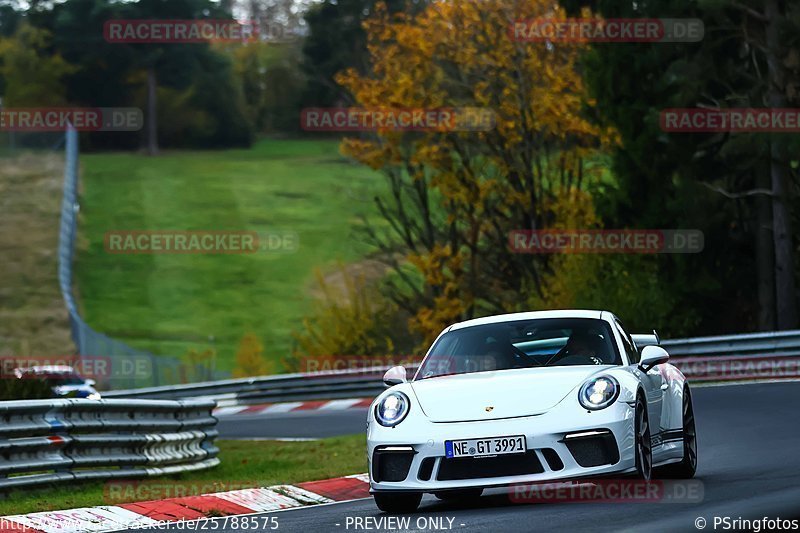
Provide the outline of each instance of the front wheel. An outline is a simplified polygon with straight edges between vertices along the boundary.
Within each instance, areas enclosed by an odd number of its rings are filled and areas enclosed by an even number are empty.
[[[411,513],[417,509],[421,501],[422,497],[422,493],[374,493],[373,496],[377,507],[382,511],[387,513],[396,514]]]
[[[697,438],[695,420],[691,395],[688,386],[684,389],[682,416],[683,424],[683,458],[681,462],[667,465],[661,468],[658,473],[660,477],[679,479],[689,479],[695,476],[697,465]]]
[[[635,443],[636,465],[636,477],[649,482],[652,477],[652,444],[647,407],[641,396],[637,400],[635,414]]]

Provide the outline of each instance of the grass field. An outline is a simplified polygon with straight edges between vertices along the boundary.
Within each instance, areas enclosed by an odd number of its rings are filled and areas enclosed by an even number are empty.
[[[9,153],[0,155],[0,259],[0,352],[0,356],[69,354],[74,352],[66,311],[58,285],[57,274],[57,247],[59,231],[59,213],[63,183],[63,159],[57,151]]]
[[[300,320],[313,306],[314,269],[331,270],[338,261],[354,262],[369,253],[353,234],[360,215],[371,215],[375,209],[371,198],[385,187],[381,176],[340,156],[336,141],[263,140],[251,149],[210,152],[167,152],[153,159],[139,154],[87,154],[82,157],[83,188],[80,227],[81,240],[75,269],[83,315],[93,328],[141,349],[181,357],[190,349],[215,349],[218,369],[231,371],[239,341],[248,331],[256,334],[264,344],[267,358],[277,362],[291,352],[291,331],[298,329]],[[270,232],[287,231],[299,235],[299,249],[294,253],[261,253],[242,255],[177,255],[109,254],[104,249],[105,232],[122,230],[213,230]]]
[[[113,504],[170,497],[178,491],[209,493],[248,487],[298,483],[366,472],[367,467],[365,435],[355,435],[308,442],[246,441],[219,441],[221,465],[205,471],[151,479],[145,482],[145,489],[136,489],[135,482],[94,482],[80,484],[80,490],[76,490],[75,485],[13,492],[0,500],[0,516]]]

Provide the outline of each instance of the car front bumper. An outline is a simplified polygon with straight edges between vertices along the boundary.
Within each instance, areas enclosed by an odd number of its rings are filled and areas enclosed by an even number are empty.
[[[542,415],[478,422],[435,423],[422,416],[410,417],[394,428],[386,428],[373,421],[369,424],[367,433],[371,492],[411,491],[420,492],[433,492],[471,488],[483,488],[594,477],[603,477],[635,471],[634,407],[625,402],[619,401],[604,410],[588,411],[580,407],[577,402],[561,405]],[[449,459],[445,457],[445,440],[479,439],[515,435],[526,435],[527,454],[495,456],[497,458]],[[592,466],[597,460],[586,461],[586,454],[576,453],[575,441],[597,435],[614,444],[616,457],[610,457],[614,462]],[[404,453],[411,456],[407,475],[400,481],[387,481],[381,478],[384,471],[376,472],[375,457],[379,462],[386,453]],[[513,470],[524,461],[527,466],[518,472]],[[398,452],[383,452],[387,448]]]

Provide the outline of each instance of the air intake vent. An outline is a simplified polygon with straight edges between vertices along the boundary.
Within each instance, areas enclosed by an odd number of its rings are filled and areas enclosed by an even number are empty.
[[[558,471],[564,469],[564,464],[555,450],[551,448],[545,448],[541,450],[544,457],[549,467],[553,471]]]
[[[441,481],[501,477],[542,473],[544,470],[535,452],[531,450],[524,454],[504,455],[495,457],[442,459],[437,478]]]
[[[564,441],[575,460],[582,467],[594,467],[604,465],[616,464],[619,460],[619,452],[616,441],[613,435],[609,430],[605,432],[590,432],[585,436],[577,436],[571,439],[569,434],[565,437]]]
[[[391,451],[383,451],[377,448],[373,455],[373,476],[376,482],[397,482],[404,481],[408,475],[413,460],[414,452],[412,451],[405,452]]]
[[[418,479],[424,481],[430,481],[435,462],[435,458],[429,457],[422,461],[418,474]]]

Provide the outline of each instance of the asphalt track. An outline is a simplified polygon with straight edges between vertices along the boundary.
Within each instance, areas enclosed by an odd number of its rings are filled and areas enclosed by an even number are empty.
[[[511,502],[507,490],[499,489],[492,491],[470,506],[447,504],[427,495],[418,512],[411,515],[409,531],[432,531],[423,521],[440,518],[447,531],[448,519],[453,519],[450,531],[489,532],[560,531],[699,531],[694,522],[700,517],[706,520],[705,531],[735,531],[720,524],[714,527],[714,517],[747,518],[796,518],[800,516],[800,417],[798,413],[800,382],[724,386],[693,389],[699,441],[699,467],[696,478],[702,483],[702,500],[698,503],[601,503],[573,502],[520,504]],[[263,437],[303,437],[350,433],[363,429],[365,413],[360,409],[337,413],[267,416],[252,419],[232,417],[220,426],[222,438],[245,435]],[[398,531],[379,527],[371,521],[356,528],[355,519],[387,519],[370,499],[254,515],[258,517],[276,516],[280,531],[326,532],[335,531]],[[198,530],[233,532],[245,530],[230,527],[220,518],[198,525]]]
[[[338,411],[297,411],[268,415],[235,415],[220,417],[217,427],[220,433],[220,439],[289,438],[322,438],[343,435],[349,435],[366,432],[366,408],[358,408]]]

